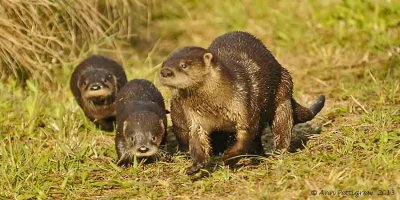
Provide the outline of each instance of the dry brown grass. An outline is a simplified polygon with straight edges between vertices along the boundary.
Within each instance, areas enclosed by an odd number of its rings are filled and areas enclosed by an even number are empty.
[[[40,82],[52,82],[54,70],[63,66],[74,64],[82,54],[86,54],[89,52],[95,52],[97,47],[105,46],[109,46],[108,49],[113,49],[114,43],[117,39],[129,39],[135,32],[134,27],[135,23],[147,20],[140,17],[142,14],[147,12],[147,5],[140,0],[134,1],[93,0],[85,1],[77,0],[59,1],[37,0],[30,1],[18,0],[2,0],[0,4],[0,65],[1,79],[4,80],[11,76],[23,81],[29,77],[35,78],[40,78]]]

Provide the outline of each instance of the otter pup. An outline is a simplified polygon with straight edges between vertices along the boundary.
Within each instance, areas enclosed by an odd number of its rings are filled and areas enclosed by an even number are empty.
[[[211,147],[210,142],[210,133],[220,131],[227,133],[235,133],[235,143],[225,151],[223,157],[225,161],[242,154],[251,153],[263,153],[261,134],[267,123],[271,125],[275,149],[288,148],[290,141],[293,125],[311,120],[324,106],[325,99],[323,95],[319,97],[318,101],[309,109],[302,106],[295,101],[292,96],[293,85],[291,77],[288,71],[280,65],[270,52],[259,39],[246,32],[229,32],[215,39],[208,49],[197,47],[184,47],[173,52],[163,63],[159,78],[161,84],[172,89],[174,94],[171,101],[171,116],[173,123],[173,129],[183,150],[189,149],[193,160],[193,165],[186,170],[187,174],[197,173],[209,160]]]
[[[103,130],[110,131],[114,131],[115,113],[115,96],[117,93],[127,81],[126,75],[121,65],[109,58],[99,55],[93,55],[83,61],[77,66],[72,75],[70,82],[70,87],[75,98],[87,117],[98,127]]]
[[[128,82],[117,95],[116,104],[116,110],[117,132],[115,139],[115,143],[118,156],[118,165],[128,165],[132,160],[133,156],[142,157],[150,157],[161,153],[159,150],[160,145],[164,145],[166,141],[166,135],[167,121],[164,100],[161,94],[155,86],[149,81],[141,79],[136,79]]]

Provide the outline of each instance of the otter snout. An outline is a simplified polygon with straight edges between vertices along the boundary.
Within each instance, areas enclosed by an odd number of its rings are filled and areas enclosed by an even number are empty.
[[[145,153],[149,151],[150,149],[145,146],[142,146],[138,148],[137,151],[141,153]]]
[[[163,68],[160,73],[161,75],[161,77],[165,78],[174,76],[174,75],[173,71],[167,68]]]
[[[94,83],[89,86],[89,90],[94,91],[95,91],[99,90],[103,88],[103,85],[99,83]]]

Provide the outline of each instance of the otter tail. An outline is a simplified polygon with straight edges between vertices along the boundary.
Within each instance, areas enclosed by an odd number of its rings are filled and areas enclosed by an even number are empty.
[[[325,97],[324,95],[320,95],[318,99],[316,103],[315,103],[309,108],[304,107],[296,102],[292,97],[291,104],[292,102],[293,116],[294,124],[303,123],[312,120],[321,110],[324,106],[325,102]]]

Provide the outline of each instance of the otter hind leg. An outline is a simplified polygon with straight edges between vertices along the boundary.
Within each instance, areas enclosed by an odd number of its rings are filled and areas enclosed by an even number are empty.
[[[291,100],[287,100],[277,106],[272,124],[272,130],[274,147],[277,149],[284,149],[288,148],[290,144],[293,126],[294,123],[293,118],[293,113],[292,107]]]
[[[256,131],[253,130],[253,128],[249,128],[245,129],[241,128],[238,128],[236,134],[236,142],[230,147],[226,150],[224,152],[223,159],[224,161],[228,161],[228,163],[233,164],[237,162],[237,159],[231,159],[237,156],[242,155],[248,153],[251,149],[250,147],[256,136]]]

